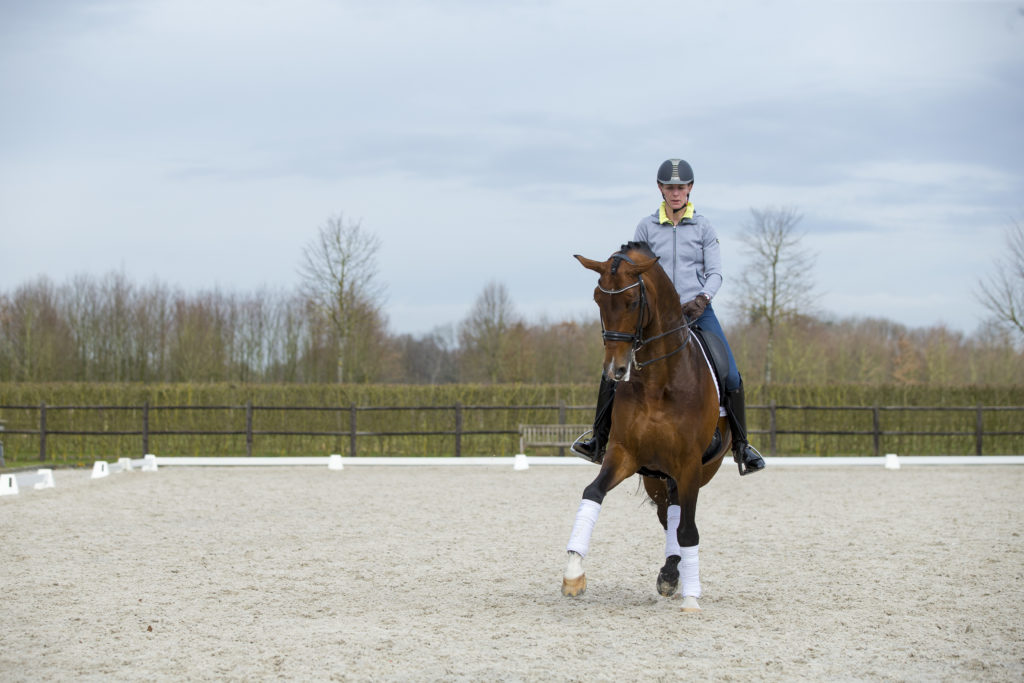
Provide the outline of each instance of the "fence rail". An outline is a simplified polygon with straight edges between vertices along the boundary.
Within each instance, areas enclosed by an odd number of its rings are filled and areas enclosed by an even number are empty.
[[[72,436],[87,437],[138,437],[137,449],[142,455],[150,452],[151,437],[184,436],[209,437],[245,437],[245,454],[252,457],[255,440],[265,437],[331,437],[347,440],[347,456],[358,457],[360,441],[372,437],[442,437],[454,439],[454,457],[462,457],[465,437],[484,436],[512,437],[518,445],[519,423],[537,421],[537,414],[548,415],[550,424],[566,425],[570,411],[588,418],[595,406],[545,405],[511,406],[483,405],[408,406],[299,406],[235,405],[151,405],[147,402],[141,405],[0,405],[0,412],[6,424],[0,436],[38,437],[38,458],[41,463],[48,461],[48,438]],[[1011,412],[1024,413],[1024,406],[831,406],[777,405],[748,405],[748,415],[757,415],[768,428],[750,428],[749,434],[769,437],[764,451],[777,456],[779,437],[813,437],[826,436],[869,439],[875,456],[882,454],[884,445],[891,440],[911,436],[950,437],[972,440],[974,455],[983,455],[985,445],[995,437],[1024,437],[1021,419],[1012,420],[1013,429],[986,429],[986,414]],[[969,428],[917,429],[883,429],[883,415],[914,412],[965,413],[974,414]],[[384,413],[422,414],[434,412],[449,412],[443,428],[395,429],[359,429],[359,414]],[[259,429],[261,415],[302,411],[332,414],[346,426],[336,429]],[[236,428],[185,429],[155,428],[150,424],[154,415],[176,411],[227,412],[222,424],[239,424]],[[137,427],[63,428],[52,424],[56,417],[68,412],[90,413],[135,411]],[[815,429],[797,424],[814,411],[840,411],[849,415],[866,414],[870,415],[870,426],[865,428]],[[529,420],[511,418],[500,428],[468,428],[466,416],[485,414],[489,411],[530,412],[534,417]]]

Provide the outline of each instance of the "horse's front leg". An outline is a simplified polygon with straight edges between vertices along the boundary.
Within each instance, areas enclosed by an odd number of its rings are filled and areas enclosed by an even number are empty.
[[[606,493],[633,474],[622,462],[622,458],[612,458],[610,448],[600,473],[584,490],[583,497],[576,514],[575,520],[567,547],[568,560],[562,583],[562,594],[571,597],[579,596],[586,590],[586,578],[583,566],[583,559],[588,552],[591,536],[599,514],[602,503]]]

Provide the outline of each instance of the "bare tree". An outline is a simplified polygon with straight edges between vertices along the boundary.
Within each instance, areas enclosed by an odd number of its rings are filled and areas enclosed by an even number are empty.
[[[330,218],[319,228],[317,236],[305,246],[299,272],[303,281],[303,292],[329,322],[337,342],[337,382],[373,380],[371,369],[374,364],[373,339],[384,333],[383,301],[384,287],[376,279],[377,272],[376,255],[380,247],[380,240],[376,235],[363,229],[359,223],[347,222],[340,214]]]
[[[1005,250],[1000,257],[996,259],[993,270],[987,278],[979,281],[976,295],[982,306],[990,312],[996,325],[1015,332],[1024,339],[1024,226],[1015,219],[1007,229],[1005,236]]]
[[[467,317],[460,324],[459,336],[463,353],[463,368],[472,378],[492,382],[510,381],[516,373],[510,366],[514,360],[513,356],[521,337],[521,325],[506,287],[498,282],[490,282],[484,288]]]
[[[764,321],[768,330],[764,366],[764,381],[766,385],[772,383],[776,333],[780,324],[799,313],[806,313],[816,300],[812,270],[816,260],[816,255],[803,249],[800,244],[804,234],[796,234],[795,229],[802,217],[793,207],[751,209],[752,221],[744,226],[744,231],[741,237],[750,260],[741,277],[741,306],[751,323]]]

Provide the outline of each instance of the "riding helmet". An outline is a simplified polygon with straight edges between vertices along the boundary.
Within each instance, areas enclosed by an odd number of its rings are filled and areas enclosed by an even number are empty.
[[[679,159],[670,159],[663,162],[659,168],[657,176],[658,182],[665,185],[682,185],[694,182],[694,175],[691,167],[685,160]]]

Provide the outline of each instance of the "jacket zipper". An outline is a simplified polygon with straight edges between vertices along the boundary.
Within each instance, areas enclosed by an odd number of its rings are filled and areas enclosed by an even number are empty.
[[[673,266],[673,276],[672,278],[673,286],[675,286],[675,283],[677,271],[677,225],[673,225],[673,260],[672,258]]]

